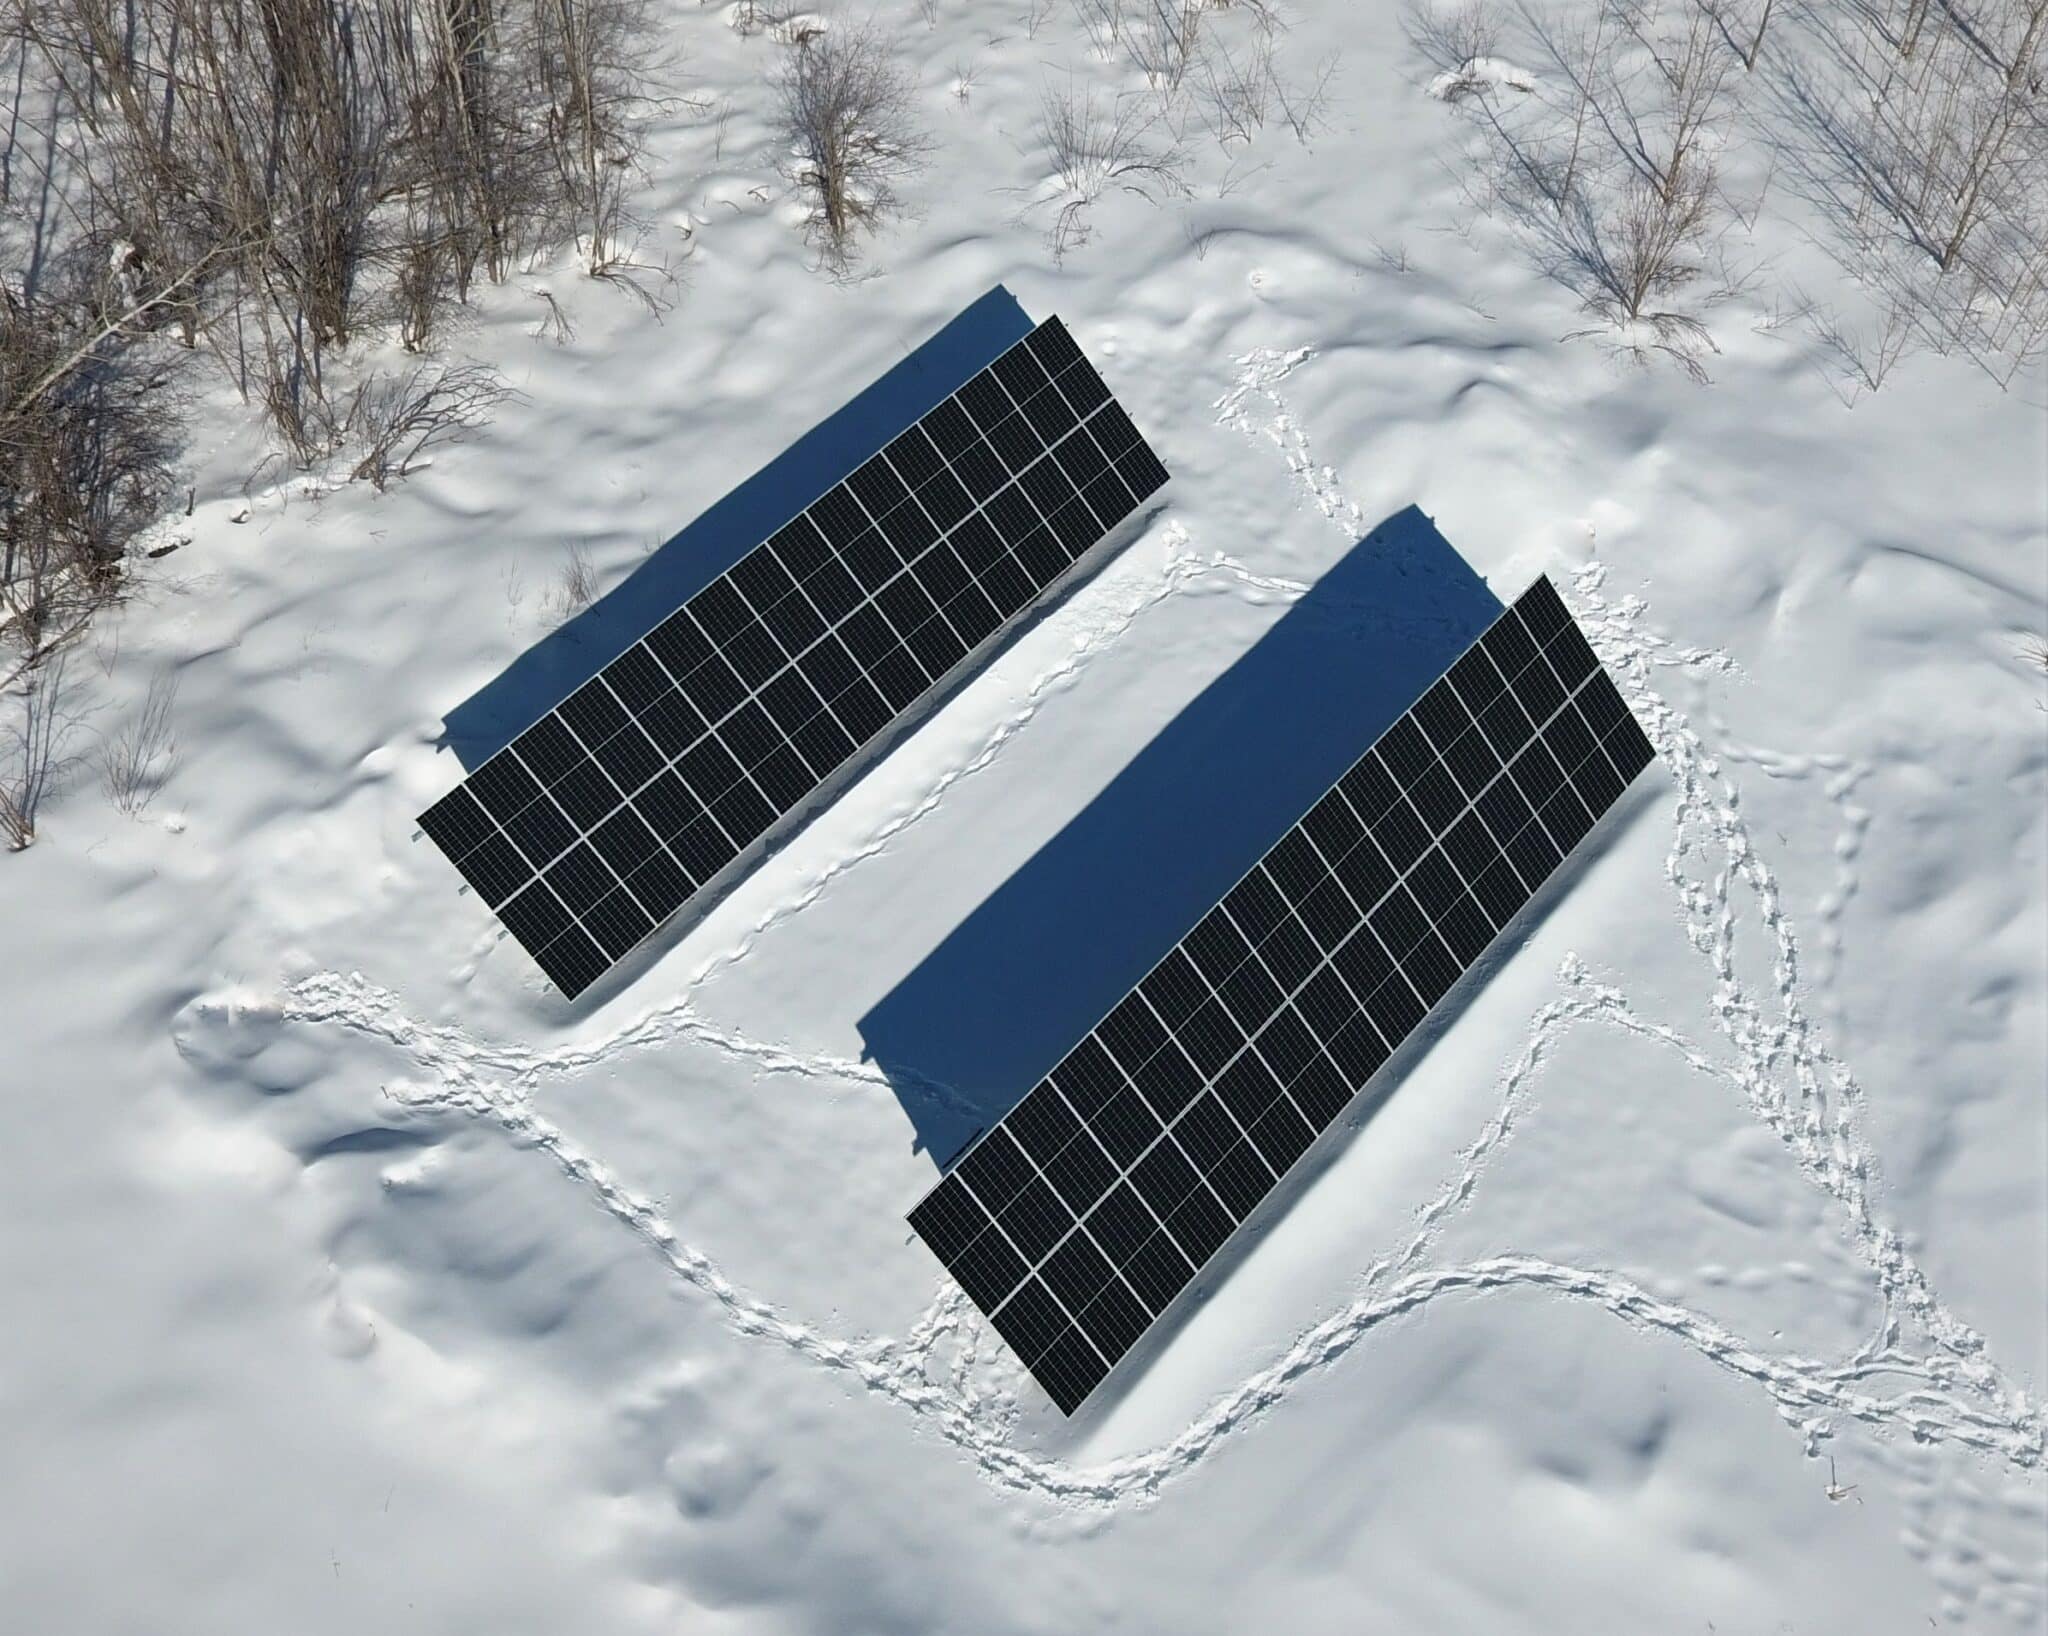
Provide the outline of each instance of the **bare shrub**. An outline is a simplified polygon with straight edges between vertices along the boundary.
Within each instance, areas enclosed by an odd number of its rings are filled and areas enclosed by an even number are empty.
[[[1331,84],[1340,66],[1339,59],[1333,54],[1316,65],[1310,78],[1299,83],[1276,78],[1273,89],[1282,117],[1298,142],[1306,146],[1327,127],[1327,110]]]
[[[1136,0],[1137,15],[1123,33],[1129,52],[1156,91],[1169,98],[1176,94],[1201,60],[1206,0]]]
[[[507,620],[508,627],[516,627],[523,609],[526,593],[524,577],[516,565],[507,565],[502,572],[501,577],[508,609]]]
[[[1633,172],[1621,183],[1619,196],[1594,202],[1579,194],[1566,202],[1559,242],[1568,254],[1587,309],[1610,325],[1621,348],[1639,359],[1653,352],[1669,356],[1697,379],[1705,379],[1702,355],[1718,350],[1700,319],[1676,303],[1702,275],[1702,256],[1713,221],[1714,182],[1709,168],[1696,164],[1692,172],[1675,174],[1667,187]]]
[[[645,22],[637,0],[137,0],[5,0],[24,49],[18,88],[36,71],[51,92],[97,232],[124,245],[129,277],[138,285],[176,292],[149,312],[150,324],[172,324],[187,347],[206,342],[301,462],[329,453],[340,419],[330,394],[349,389],[351,372],[332,365],[364,329],[391,321],[408,350],[431,347],[450,303],[466,300],[474,277],[506,278],[528,250],[574,236],[592,273],[615,274],[634,234],[623,203],[638,140]]]
[[[509,276],[521,251],[546,235],[555,207],[545,151],[534,133],[545,128],[531,76],[520,66],[527,53],[517,20],[482,0],[439,0],[410,15],[413,26],[397,31],[394,64],[412,170],[405,193],[404,254],[436,272],[456,301],[464,301],[478,273],[497,281]]]
[[[812,197],[814,233],[828,264],[843,269],[853,261],[860,234],[873,231],[902,204],[896,189],[922,167],[931,146],[916,117],[915,85],[870,26],[830,29],[797,45],[781,83],[781,134],[797,153],[797,181]]]
[[[1821,215],[1828,248],[1881,306],[1906,299],[1925,345],[1968,356],[2004,387],[2048,352],[2048,117],[2043,98],[2044,36],[2048,36],[2048,0],[1996,0],[1971,7],[1909,2],[1905,5],[1781,13],[1772,73],[1761,75],[1789,181]]]
[[[13,851],[24,850],[35,841],[40,807],[73,762],[67,747],[79,722],[70,707],[66,679],[67,653],[59,650],[38,665],[20,672],[0,698],[0,709],[6,713],[5,736],[0,741],[0,838]]]
[[[2048,639],[2036,634],[2024,635],[2015,654],[2028,669],[2041,672],[2044,676],[2048,676]],[[2037,710],[2048,715],[2048,698],[2036,697],[2035,704]]]
[[[584,247],[587,270],[601,276],[616,272],[632,254],[624,199],[636,157],[637,140],[630,117],[642,94],[642,81],[632,65],[649,27],[638,0],[534,0],[535,63],[547,112],[547,133],[563,196]]]
[[[1219,143],[1248,142],[1265,126],[1279,94],[1271,34],[1262,34],[1236,52],[1220,40],[1204,52],[1197,74],[1204,120]]]
[[[177,692],[176,673],[166,670],[152,678],[142,709],[135,718],[101,746],[100,764],[102,787],[117,810],[130,818],[139,817],[152,803],[177,766],[179,748],[173,729],[172,714]]]
[[[1988,224],[2024,206],[2016,190],[2040,191],[2042,115],[2038,85],[2041,32],[2048,5],[2035,0],[1993,14],[2017,22],[2009,64],[1986,59],[1983,44],[1945,10],[1924,34],[1917,20],[1909,37],[1921,46],[1919,61],[1889,80],[1876,132],[1884,173],[1878,194],[1913,239],[1946,274],[1960,267],[1973,241]]]
[[[1530,12],[1517,13],[1527,46],[1558,71],[1542,80],[1511,81],[1522,94],[1507,102],[1491,94],[1495,73],[1479,74],[1472,65],[1498,48],[1489,23],[1420,8],[1410,13],[1410,32],[1423,57],[1466,79],[1438,82],[1438,94],[1467,113],[1487,147],[1478,198],[1514,226],[1544,271],[1570,289],[1608,329],[1601,338],[1634,359],[1665,355],[1704,380],[1703,358],[1716,350],[1700,314],[1729,291],[1730,281],[1712,252],[1729,221],[1716,166],[1733,58],[1721,46],[1716,23],[1700,5],[1688,3],[1667,28],[1647,6],[1604,7],[1588,26],[1570,28]],[[1458,92],[1467,79],[1477,91]]]
[[[1561,170],[1553,168],[1552,203],[1561,211],[1575,196],[1590,125],[1599,118],[1595,105],[1596,89],[1602,82],[1610,10],[1604,3],[1596,8],[1591,27],[1560,28],[1546,37],[1552,59],[1563,71],[1570,90],[1570,132]],[[1594,123],[1590,128],[1597,131],[1603,128]]]
[[[1320,63],[1305,84],[1295,84],[1280,69],[1279,44],[1286,31],[1280,13],[1264,0],[1073,0],[1085,29],[1103,55],[1120,54],[1144,74],[1161,122],[1182,134],[1190,111],[1224,147],[1250,142],[1277,114],[1304,144],[1321,125],[1336,58]]]
[[[1108,53],[1120,46],[1124,37],[1126,0],[1074,0],[1076,12],[1099,50]],[[1142,5],[1150,0],[1138,0]]]
[[[597,594],[597,576],[586,549],[578,542],[569,545],[555,581],[544,596],[544,610],[554,623],[560,623],[591,605]]]
[[[565,346],[574,339],[575,327],[568,314],[550,290],[537,288],[532,292],[544,303],[545,311],[530,333],[536,338],[548,340],[558,346]]]
[[[1304,79],[1296,79],[1283,65],[1281,47],[1287,30],[1279,14],[1260,0],[1237,0],[1228,13],[1200,30],[1195,38],[1193,59],[1186,72],[1182,94],[1191,91],[1197,115],[1222,146],[1250,142],[1276,116],[1304,146],[1324,125],[1330,85],[1339,63],[1334,54],[1315,64]]]
[[[514,394],[493,369],[472,363],[450,366],[421,365],[402,376],[374,375],[359,387],[344,418],[347,431],[361,452],[350,477],[370,481],[378,491],[407,474],[430,446],[450,441],[481,423],[498,404]]]
[[[1859,325],[1832,308],[1809,306],[1802,316],[1830,364],[1828,382],[1847,407],[1865,392],[1878,392],[1895,366],[1922,345],[1916,304],[1908,293],[1897,291],[1878,301],[1874,320]]]
[[[1091,231],[1089,213],[1095,202],[1112,187],[1156,202],[1159,197],[1187,192],[1182,175],[1186,155],[1161,130],[1159,117],[1125,95],[1106,101],[1092,89],[1081,90],[1070,80],[1059,86],[1048,83],[1042,88],[1037,133],[1050,158],[1057,190],[1049,201],[1054,213],[1047,240],[1056,262],[1088,239]]]
[[[1608,104],[1623,135],[1624,152],[1667,208],[1679,208],[1685,196],[1713,192],[1707,136],[1722,112],[1729,68],[1709,12],[1695,3],[1686,8],[1684,27],[1666,32],[1647,27],[1641,14],[1625,11],[1620,14],[1651,68],[1637,79],[1619,78]],[[1648,82],[1647,94],[1638,91],[1643,80]]]

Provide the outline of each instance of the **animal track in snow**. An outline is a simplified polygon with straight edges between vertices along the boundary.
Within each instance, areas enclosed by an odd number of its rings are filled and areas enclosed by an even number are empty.
[[[1711,968],[1711,1006],[1736,1065],[1719,1065],[1671,1029],[1638,1017],[1619,992],[1589,984],[1575,961],[1567,965],[1566,980],[1595,1001],[1557,1001],[1538,1015],[1528,1051],[1504,1079],[1500,1111],[1466,1155],[1465,1167],[1424,1214],[1415,1242],[1368,1273],[1367,1287],[1422,1257],[1436,1225],[1469,1198],[1487,1159],[1512,1130],[1520,1088],[1562,1018],[1582,1015],[1662,1041],[1735,1091],[1789,1152],[1803,1174],[1842,1210],[1855,1248],[1879,1290],[1885,1320],[1851,1357],[1828,1368],[1812,1405],[1835,1405],[1802,1422],[1810,1455],[1835,1414],[1908,1430],[1915,1441],[1995,1452],[2015,1468],[2036,1470],[2045,1448],[2041,1407],[1988,1360],[1981,1337],[1940,1302],[1897,1231],[1879,1220],[1870,1197],[1877,1159],[1861,1130],[1863,1092],[1807,1016],[1799,945],[1774,874],[1758,852],[1742,812],[1740,790],[1719,762],[1756,765],[1771,778],[1822,776],[1824,794],[1838,812],[1835,883],[1818,904],[1821,950],[1813,984],[1830,1011],[1842,956],[1841,917],[1858,886],[1857,861],[1872,814],[1852,798],[1868,767],[1837,755],[1794,755],[1731,742],[1723,724],[1709,717],[1719,751],[1651,685],[1652,671],[1670,667],[1695,675],[1733,675],[1737,669],[1724,653],[1680,648],[1647,630],[1641,600],[1605,596],[1606,567],[1595,560],[1573,576],[1575,612],[1681,787],[1666,870],[1684,913],[1687,936]],[[1225,421],[1276,443],[1309,496],[1327,517],[1355,519],[1329,467],[1317,464],[1279,389],[1279,382],[1314,353],[1257,351],[1241,360],[1238,386],[1217,404]],[[1771,941],[1771,991],[1755,996],[1736,976],[1737,893],[1752,899]],[[1918,1383],[1893,1397],[1841,1392],[1845,1383],[1882,1378]],[[1801,1404],[1780,1380],[1758,1378],[1795,1422]],[[1248,405],[1256,397],[1270,407],[1269,424],[1255,425]],[[1982,1554],[1966,1540],[1953,1549],[1959,1564]],[[1934,1483],[1909,1498],[1933,1506]],[[1903,1332],[1909,1319],[1924,1344],[1913,1346]],[[1735,1354],[1701,1346],[1724,1365]]]
[[[1283,458],[1323,515],[1349,530],[1354,539],[1366,534],[1367,520],[1360,509],[1344,497],[1332,468],[1315,462],[1306,436],[1292,416],[1277,388],[1280,381],[1315,354],[1312,347],[1285,352],[1260,348],[1240,359],[1237,383],[1211,406],[1219,410],[1218,420],[1249,437],[1265,437],[1279,448]],[[1263,425],[1251,413],[1254,400],[1262,401],[1269,410]]]
[[[444,1090],[399,1087],[390,1094],[410,1106],[447,1108],[490,1118],[522,1143],[542,1150],[687,1282],[711,1298],[735,1333],[776,1342],[810,1363],[847,1374],[929,1422],[997,1481],[1059,1500],[1107,1504],[1158,1493],[1164,1482],[1193,1468],[1228,1435],[1269,1413],[1303,1378],[1333,1364],[1371,1330],[1441,1297],[1523,1287],[1595,1303],[1644,1332],[1666,1334],[1769,1392],[1787,1418],[1814,1437],[1833,1414],[1908,1430],[1917,1441],[1954,1444],[2030,1467],[2041,1453],[2039,1420],[1954,1404],[1937,1391],[1886,1399],[1855,1386],[1871,1372],[1859,1361],[1835,1365],[1760,1352],[1718,1322],[1665,1300],[1623,1277],[1520,1255],[1501,1255],[1449,1268],[1417,1268],[1434,1228],[1470,1197],[1484,1163],[1510,1132],[1518,1098],[1566,1029],[1578,1021],[1628,1015],[1617,993],[1585,984],[1582,974],[1567,972],[1567,981],[1588,991],[1548,1005],[1504,1079],[1501,1111],[1465,1155],[1460,1173],[1424,1212],[1411,1245],[1372,1267],[1358,1298],[1308,1331],[1268,1367],[1219,1400],[1169,1444],[1098,1468],[1081,1469],[1016,1448],[1010,1433],[1014,1402],[992,1417],[972,1381],[982,1328],[957,1290],[945,1285],[905,1340],[858,1347],[796,1320],[734,1284],[711,1258],[682,1240],[659,1209],[535,1111],[521,1090],[500,1092],[471,1077],[447,1078],[447,1052],[416,1047],[448,1030],[391,1029],[389,1012],[354,1013],[342,995],[378,996],[368,985],[309,980],[312,1002],[300,1003],[295,989],[264,1013],[280,1022],[342,1023],[417,1052],[416,1059],[444,1073]],[[1711,1060],[1664,1029],[1625,1023],[1675,1047],[1702,1073],[1720,1072]],[[949,1380],[931,1380],[929,1367],[937,1342],[955,1335],[960,1349]],[[1904,1357],[1883,1365],[1940,1384]],[[830,1059],[791,1070],[831,1073]],[[465,1066],[482,1058],[459,1051]]]
[[[408,1050],[450,1088],[446,1100],[471,1112],[493,1105],[496,1086],[515,1091],[522,1102],[542,1080],[580,1073],[622,1053],[680,1042],[696,1043],[752,1059],[762,1070],[903,1090],[903,1078],[857,1060],[825,1056],[806,1058],[717,1028],[697,1014],[692,997],[696,988],[716,973],[746,958],[764,935],[814,902],[841,875],[885,851],[895,839],[935,811],[953,785],[990,765],[1056,693],[1072,683],[1090,659],[1128,631],[1147,610],[1212,577],[1257,592],[1298,598],[1308,588],[1298,581],[1257,574],[1227,554],[1194,555],[1179,524],[1164,530],[1165,560],[1160,579],[1129,587],[1122,601],[1101,612],[1081,612],[1070,650],[1024,686],[1022,703],[997,723],[973,757],[944,769],[923,794],[770,908],[729,946],[701,963],[678,994],[594,1041],[544,1051],[478,1040],[460,1027],[425,1022],[410,1016],[397,996],[357,974],[321,973],[292,986],[292,1020],[340,1024]],[[946,1086],[919,1078],[907,1086],[956,1111],[980,1112]]]
[[[1803,1172],[1846,1210],[1861,1254],[1876,1276],[1890,1317],[1867,1349],[1875,1356],[1897,1340],[1897,1308],[1913,1311],[1939,1349],[1975,1365],[1982,1340],[1939,1304],[1896,1231],[1877,1223],[1868,1196],[1875,1159],[1859,1130],[1862,1094],[1848,1068],[1823,1044],[1804,1011],[1798,941],[1780,900],[1776,877],[1759,855],[1741,813],[1741,795],[1687,718],[1655,691],[1651,672],[1672,667],[1693,674],[1732,674],[1735,666],[1723,653],[1679,647],[1645,629],[1646,606],[1636,597],[1607,598],[1605,565],[1595,559],[1573,575],[1574,611],[1682,791],[1666,868],[1686,914],[1688,936],[1714,968],[1713,1006],[1742,1062],[1735,1081],[1754,1113],[1786,1143]],[[1261,348],[1241,359],[1238,384],[1218,402],[1219,418],[1251,436],[1262,432],[1279,446],[1297,478],[1327,517],[1354,519],[1358,509],[1345,500],[1330,468],[1317,463],[1278,386],[1315,352],[1303,347],[1285,354]],[[1774,777],[1826,772],[1825,792],[1841,814],[1836,888],[1822,903],[1832,951],[1823,975],[1831,977],[1838,959],[1840,911],[1857,888],[1853,864],[1871,815],[1850,799],[1868,769],[1837,756],[1794,756],[1752,746],[1723,747],[1726,760],[1758,764]],[[1733,971],[1737,925],[1732,888],[1738,882],[1750,891],[1773,940],[1774,991],[1768,1003],[1751,998]],[[1720,866],[1703,882],[1687,871],[1691,856],[1711,843],[1720,849]],[[1254,396],[1270,406],[1270,422],[1258,427],[1248,407]],[[2006,1389],[1995,1371],[1983,1365],[1979,1383],[1993,1394]],[[1781,1064],[1791,1073],[1789,1094],[1776,1084]],[[2024,1410],[2038,1430],[2039,1410]]]
[[[862,842],[839,854],[800,889],[778,900],[737,942],[699,967],[690,980],[693,986],[746,957],[764,934],[812,904],[841,875],[885,851],[897,837],[932,813],[955,784],[987,768],[1055,695],[1074,683],[1089,661],[1128,632],[1146,612],[1211,577],[1254,591],[1297,598],[1308,590],[1301,582],[1256,573],[1221,551],[1202,557],[1190,550],[1187,533],[1178,523],[1168,523],[1163,531],[1165,558],[1159,579],[1118,586],[1122,599],[1100,610],[1078,600],[1060,612],[1074,627],[1070,650],[1029,682],[1018,705],[994,726],[973,756],[944,770],[917,801],[882,824]]]
[[[1439,1194],[1420,1212],[1413,1238],[1366,1269],[1358,1295],[1209,1407],[1170,1443],[1091,1469],[1041,1457],[1016,1445],[1015,1365],[983,1355],[984,1324],[948,1282],[904,1338],[854,1345],[797,1320],[734,1284],[708,1255],[684,1242],[660,1210],[533,1109],[533,1088],[643,1047],[681,1041],[752,1062],[764,1070],[877,1088],[889,1083],[878,1068],[837,1056],[789,1052],[716,1027],[695,1014],[691,996],[702,979],[747,956],[764,933],[816,900],[832,882],[936,809],[953,784],[990,764],[1053,694],[1160,602],[1213,576],[1248,590],[1298,598],[1308,587],[1188,550],[1186,533],[1170,525],[1163,572],[1106,609],[1076,613],[1073,649],[1036,677],[971,758],[944,771],[916,802],[831,863],[700,968],[680,996],[593,1042],[546,1051],[479,1041],[460,1028],[411,1019],[395,996],[357,975],[322,974],[292,985],[269,1012],[282,1022],[347,1027],[407,1052],[427,1080],[392,1092],[408,1104],[484,1117],[544,1152],[683,1279],[709,1296],[734,1332],[772,1342],[897,1403],[969,1455],[992,1481],[1068,1503],[1113,1505],[1155,1494],[1378,1327],[1442,1298],[1521,1288],[1598,1305],[1642,1333],[1668,1336],[1766,1392],[1812,1448],[1843,1417],[2033,1470],[2044,1452],[2041,1411],[1985,1358],[1982,1340],[1940,1303],[1895,1231],[1877,1220],[1868,1191],[1873,1162],[1860,1130],[1861,1091],[1804,1014],[1797,938],[1742,817],[1739,791],[1693,726],[1652,687],[1658,668],[1728,673],[1724,655],[1680,649],[1648,631],[1638,599],[1608,600],[1597,561],[1576,575],[1572,599],[1589,636],[1644,724],[1680,791],[1667,867],[1693,945],[1711,970],[1713,1011],[1732,1065],[1666,1026],[1638,1016],[1623,994],[1567,961],[1563,995],[1539,1010],[1521,1050],[1502,1075],[1498,1109]],[[1789,1150],[1803,1173],[1839,1205],[1884,1298],[1885,1323],[1851,1358],[1833,1361],[1770,1353],[1715,1321],[1613,1274],[1509,1252],[1446,1268],[1426,1264],[1440,1227],[1473,1197],[1489,1160],[1511,1136],[1529,1087],[1568,1029],[1583,1023],[1618,1028],[1664,1044],[1696,1072],[1731,1088]],[[1252,353],[1218,417],[1251,436],[1269,436],[1325,517],[1362,534],[1363,522],[1288,413],[1277,383],[1312,353]],[[1735,974],[1736,893],[1752,896],[1772,940],[1774,985],[1753,996]],[[1841,765],[1828,791],[1850,821],[1851,767]],[[1725,759],[1760,762],[1769,752],[1722,749]],[[1899,1393],[1874,1390],[1879,1379],[1908,1382]],[[1905,1334],[1909,1321],[1928,1344],[1917,1348]],[[1255,399],[1272,410],[1263,426],[1254,416]]]

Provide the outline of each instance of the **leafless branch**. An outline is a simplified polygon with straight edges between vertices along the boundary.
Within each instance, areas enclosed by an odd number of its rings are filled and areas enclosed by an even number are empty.
[[[1037,205],[1054,211],[1047,241],[1057,261],[1090,237],[1090,209],[1103,194],[1115,187],[1151,200],[1188,191],[1182,175],[1186,155],[1161,131],[1160,120],[1131,97],[1103,98],[1092,89],[1082,90],[1070,79],[1061,84],[1047,83],[1042,89],[1036,133],[1050,160],[1057,191]]]
[[[350,475],[355,480],[368,480],[380,493],[393,481],[406,475],[430,446],[451,441],[482,422],[496,405],[517,394],[490,368],[474,363],[450,366],[422,365],[401,376],[377,375],[364,382],[351,400],[344,424],[347,435],[362,451]]]
[[[176,672],[165,669],[152,678],[141,710],[134,719],[101,745],[101,786],[118,811],[131,818],[140,816],[150,806],[176,767],[180,751],[171,720],[177,692]]]
[[[8,715],[4,739],[0,739],[0,837],[10,850],[21,851],[34,843],[41,804],[76,760],[67,751],[79,719],[71,707],[66,675],[69,654],[61,649],[21,677],[19,685],[0,700]]]

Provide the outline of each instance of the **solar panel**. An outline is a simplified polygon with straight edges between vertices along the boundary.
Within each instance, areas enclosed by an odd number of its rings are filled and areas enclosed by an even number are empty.
[[[565,996],[577,995],[704,889],[1065,574],[1072,564],[1167,480],[1167,472],[1058,319],[1049,319],[706,587],[421,815],[418,823]]]
[[[1418,1025],[1654,757],[1650,744],[1547,579],[1539,579],[1231,889],[910,1213],[910,1223],[1064,1413],[1073,1412]]]

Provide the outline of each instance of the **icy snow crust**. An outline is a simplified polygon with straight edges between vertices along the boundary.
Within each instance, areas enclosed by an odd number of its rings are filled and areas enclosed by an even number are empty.
[[[184,536],[85,663],[96,730],[124,719],[159,665],[178,670],[181,765],[145,822],[126,821],[79,776],[6,872],[0,1055],[12,1118],[0,1151],[2,1623],[20,1631],[1684,1631],[2039,1629],[2043,1616],[2044,1112],[2044,680],[2017,653],[2047,623],[2041,382],[2004,396],[1962,362],[1919,357],[1851,411],[1759,310],[1720,309],[1712,387],[1557,340],[1583,321],[1463,199],[1451,125],[1382,8],[1303,4],[1291,49],[1345,51],[1328,134],[1202,160],[1192,201],[1099,200],[1093,240],[1056,267],[1020,205],[1046,178],[1032,122],[1047,67],[1123,82],[1064,8],[1030,37],[1012,0],[966,2],[897,21],[941,143],[918,205],[846,283],[814,271],[768,124],[775,41],[678,4],[668,25],[717,109],[669,115],[640,197],[649,243],[688,271],[668,321],[560,267],[492,292],[469,339],[527,398],[389,494],[241,489],[256,460],[223,393]],[[1550,571],[1660,752],[1599,853],[1367,1120],[1344,1133],[1149,1364],[1069,1424],[1035,1393],[901,1222],[935,1172],[903,1099],[989,1093],[892,1081],[863,1051],[859,1023],[1381,520],[1415,502],[1504,597]],[[440,720],[536,642],[565,541],[584,540],[610,581],[996,283],[1068,322],[1177,476],[1167,510],[621,992],[567,1008],[411,829],[456,773]],[[575,316],[571,345],[534,338],[539,277]],[[1790,205],[1759,218],[1763,249],[1804,243]]]

